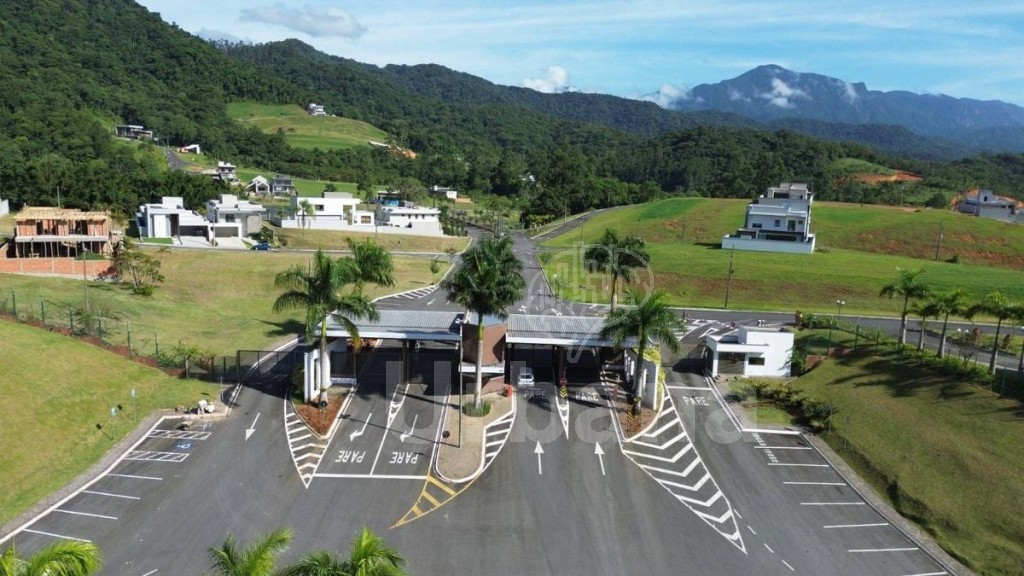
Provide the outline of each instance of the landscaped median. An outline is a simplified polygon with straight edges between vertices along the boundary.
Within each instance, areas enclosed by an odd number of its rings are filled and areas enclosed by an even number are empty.
[[[454,483],[463,483],[473,480],[483,472],[490,459],[485,459],[488,427],[504,419],[514,418],[515,406],[515,398],[508,395],[509,388],[503,385],[501,390],[486,393],[482,400],[491,406],[485,416],[470,416],[463,414],[461,420],[461,445],[459,428],[460,424],[459,407],[467,403],[472,404],[474,394],[450,395],[443,422],[444,430],[448,433],[447,438],[442,439],[435,464],[436,473],[444,480]],[[492,449],[501,447],[496,445],[487,448]]]

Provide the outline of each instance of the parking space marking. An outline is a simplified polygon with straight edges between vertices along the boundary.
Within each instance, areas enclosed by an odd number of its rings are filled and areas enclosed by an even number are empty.
[[[313,475],[318,478],[351,478],[374,479],[405,480],[425,480],[429,477],[426,475],[400,475],[378,474],[365,474],[356,473],[352,474],[340,473],[320,473],[318,472]]]
[[[72,515],[77,515],[111,520],[115,520],[119,519],[116,517],[98,514],[69,510],[57,508],[53,512],[59,512]]]
[[[97,491],[87,490],[83,490],[83,493],[104,496],[118,498],[134,500],[140,500],[140,497],[110,493]]]
[[[847,551],[850,553],[875,553],[898,552],[916,551],[920,549],[916,547],[909,547],[907,548],[895,548],[873,549],[851,549]]]
[[[773,549],[766,543],[763,543],[765,548],[771,553],[773,554],[775,553]]]
[[[147,476],[134,475],[126,474],[110,473],[105,475],[108,476],[136,479],[162,481],[163,478]]]
[[[186,453],[169,452],[147,451],[130,451],[124,458],[124,460],[137,461],[154,461],[179,463],[185,460],[190,455]]]
[[[784,560],[780,561],[791,571],[795,572],[795,570],[789,563]]]
[[[155,429],[147,436],[153,438],[169,438],[176,439],[199,440],[204,440],[209,438],[211,434],[210,432],[196,432],[177,430],[171,430]]]
[[[850,528],[873,527],[885,527],[890,525],[886,522],[880,523],[851,524],[845,525],[826,525],[822,527],[825,529],[841,529]]]
[[[155,569],[142,575],[143,576],[150,576],[158,572],[158,569]]]
[[[60,539],[83,542],[87,543],[91,543],[92,541],[87,539],[76,537],[67,536],[48,532],[25,528],[20,531],[31,533],[47,536]]]

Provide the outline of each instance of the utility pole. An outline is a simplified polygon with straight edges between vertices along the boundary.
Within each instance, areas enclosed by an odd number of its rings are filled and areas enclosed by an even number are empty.
[[[940,219],[940,226],[937,239],[937,243],[936,248],[934,260],[937,261],[939,260],[943,238],[944,238],[944,230],[943,226],[944,222]]]
[[[725,298],[724,308],[728,308],[731,290],[731,284],[733,276],[734,270],[733,261],[734,255],[734,246],[730,252],[730,256],[728,272],[727,283]]]

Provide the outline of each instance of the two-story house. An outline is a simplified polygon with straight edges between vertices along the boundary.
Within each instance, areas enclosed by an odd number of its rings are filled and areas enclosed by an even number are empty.
[[[373,231],[375,224],[374,212],[358,209],[362,201],[348,193],[340,192],[323,192],[319,198],[292,196],[288,210],[275,212],[270,218],[273,223],[284,228],[303,228],[329,230],[348,230]],[[307,213],[303,203],[308,203],[311,213]]]
[[[243,237],[259,232],[262,226],[262,217],[266,210],[262,205],[253,203],[231,194],[221,194],[219,198],[209,200],[206,206],[206,220],[212,224],[215,237]]]
[[[105,212],[49,207],[26,207],[16,214],[12,256],[16,258],[38,257],[43,258],[54,258],[77,257],[87,253],[109,255],[112,248],[110,239],[111,233],[109,213]]]
[[[198,236],[210,241],[212,236],[210,223],[201,215],[184,207],[183,199],[179,197],[162,197],[160,203],[149,203],[141,205],[136,213],[136,224],[141,238],[174,238],[184,236]]]
[[[270,190],[272,195],[277,196],[293,196],[297,194],[297,191],[295,187],[291,176],[282,174],[275,175],[270,184]]]
[[[813,253],[815,245],[815,235],[811,233],[811,210],[813,195],[805,183],[784,183],[777,187],[771,187],[754,202],[747,206],[743,227],[734,234],[724,236],[722,243],[722,249],[730,249],[771,252],[804,253]]]

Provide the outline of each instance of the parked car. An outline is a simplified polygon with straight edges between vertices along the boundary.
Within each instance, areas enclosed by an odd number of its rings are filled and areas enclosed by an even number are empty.
[[[270,250],[271,246],[267,243],[263,242],[264,243],[259,243],[254,245],[252,249],[254,250],[265,251]]]
[[[535,383],[534,375],[531,367],[521,367],[519,371],[517,379],[517,387],[533,387]]]

